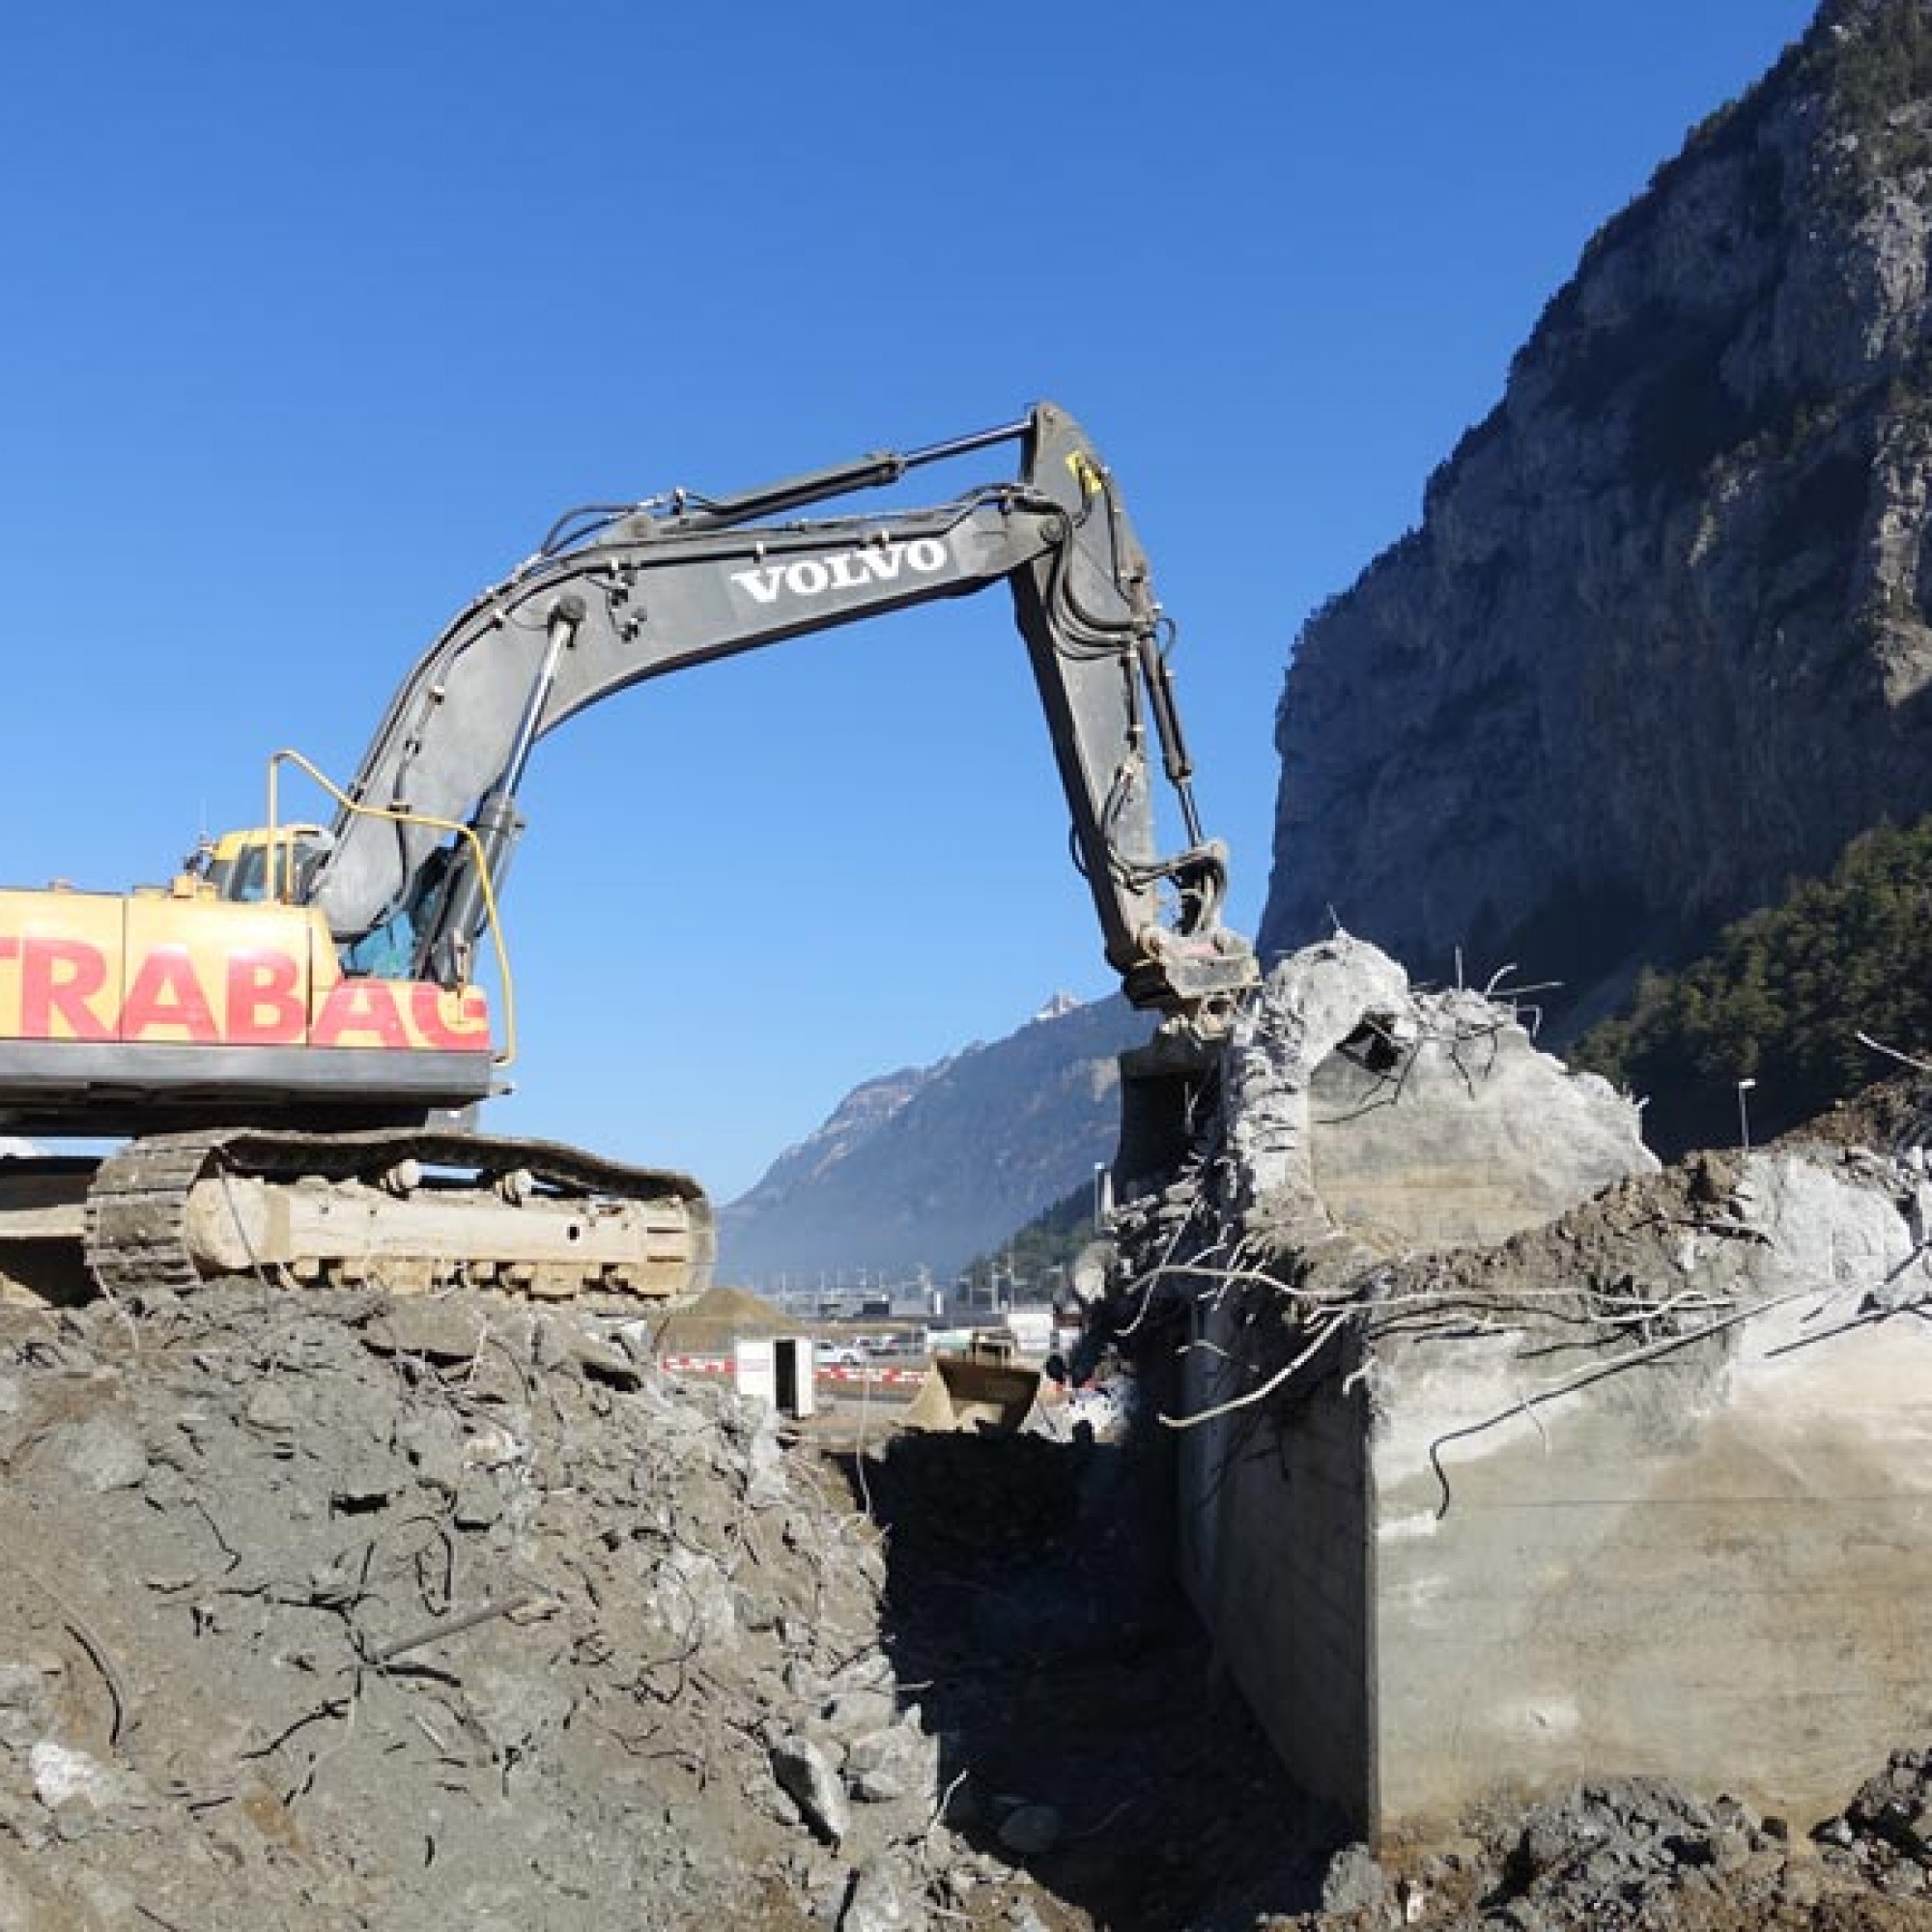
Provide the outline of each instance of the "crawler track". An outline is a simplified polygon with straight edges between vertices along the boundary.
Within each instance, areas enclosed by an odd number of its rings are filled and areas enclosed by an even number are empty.
[[[109,1293],[190,1288],[204,1275],[190,1230],[190,1202],[198,1188],[232,1189],[237,1183],[263,1182],[293,1189],[333,1186],[377,1190],[407,1165],[437,1171],[439,1199],[489,1204],[480,1249],[386,1257],[413,1288],[515,1275],[516,1264],[487,1248],[490,1223],[511,1232],[519,1210],[504,1204],[504,1178],[553,1203],[635,1204],[662,1211],[651,1252],[638,1261],[658,1281],[683,1267],[676,1293],[698,1293],[707,1282],[716,1240],[710,1206],[697,1182],[678,1173],[631,1167],[548,1141],[403,1129],[328,1133],[247,1128],[153,1136],[135,1141],[101,1163],[86,1200],[86,1255],[93,1275]],[[326,1262],[298,1256],[294,1271],[305,1278],[331,1270]],[[569,1293],[550,1272],[539,1293]],[[290,1259],[276,1256],[272,1264],[287,1269]]]

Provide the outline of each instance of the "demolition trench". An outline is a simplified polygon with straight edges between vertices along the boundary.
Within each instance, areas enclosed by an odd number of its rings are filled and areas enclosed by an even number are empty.
[[[1032,1435],[898,1435],[878,1450],[835,1455],[854,1500],[882,1529],[887,1559],[881,1611],[885,1647],[940,1735],[949,1823],[993,1865],[1017,1862],[1066,1917],[1047,1922],[1123,1928],[1248,1924],[1254,1912],[1313,1906],[1329,1855],[1345,1836],[1339,1818],[1294,1787],[1212,1648],[1173,1575],[1171,1445],[1141,1432],[1125,1441],[1054,1441]]]

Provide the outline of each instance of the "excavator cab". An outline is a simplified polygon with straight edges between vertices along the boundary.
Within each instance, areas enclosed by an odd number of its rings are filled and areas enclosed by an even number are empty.
[[[305,904],[310,897],[318,868],[335,847],[332,832],[316,824],[301,824],[230,832],[213,840],[205,839],[185,867],[194,895],[235,903]],[[407,912],[398,912],[355,942],[337,945],[339,964],[346,976],[404,980],[410,977],[414,936]]]
[[[233,903],[303,902],[313,874],[334,844],[332,833],[320,825],[300,823],[273,828],[254,828],[225,833],[213,841],[204,841],[187,864],[186,871],[199,881],[204,895]]]

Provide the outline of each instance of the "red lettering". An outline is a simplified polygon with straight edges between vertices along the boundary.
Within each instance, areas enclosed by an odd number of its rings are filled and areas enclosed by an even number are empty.
[[[411,1017],[419,1036],[434,1049],[456,1051],[489,1051],[490,1045],[487,1002],[479,988],[466,988],[459,997],[459,1017],[453,1026],[443,1020],[441,989],[430,982],[414,982],[410,993]]]
[[[107,961],[101,950],[85,942],[29,935],[21,947],[21,1036],[30,1038],[56,1038],[54,1021],[58,1017],[75,1038],[99,1041],[114,1038],[113,1027],[90,1004],[107,985]]]
[[[212,1009],[185,946],[157,946],[144,956],[128,994],[121,1017],[121,1038],[131,1042],[160,1031],[179,1030],[189,1043],[218,1044],[221,1037]]]
[[[316,1046],[344,1045],[346,1035],[374,1035],[374,1043],[384,1048],[407,1050],[410,1044],[392,987],[383,981],[349,979],[332,988],[313,1027],[310,1043]]]
[[[265,950],[236,953],[228,961],[226,983],[226,1039],[236,1045],[302,1043],[307,1013],[299,988],[300,967],[297,958],[277,951]]]

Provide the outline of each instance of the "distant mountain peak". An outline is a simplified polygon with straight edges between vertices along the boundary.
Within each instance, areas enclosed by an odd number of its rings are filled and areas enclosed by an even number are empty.
[[[1054,992],[1032,1017],[1030,1024],[1037,1024],[1061,1018],[1079,1009],[1085,1003],[1074,994],[1063,990]]]

